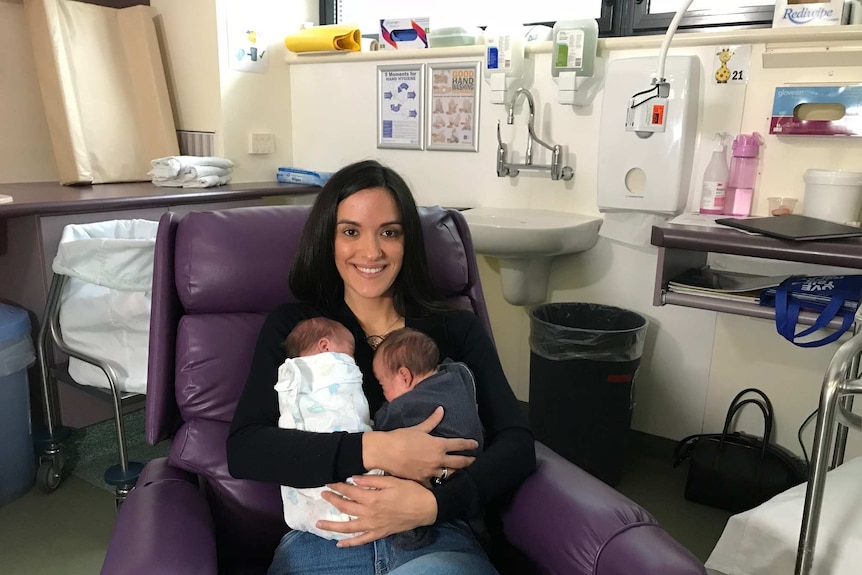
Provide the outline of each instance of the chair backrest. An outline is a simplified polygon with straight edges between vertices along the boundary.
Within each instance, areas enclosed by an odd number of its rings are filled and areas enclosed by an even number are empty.
[[[170,212],[161,217],[156,243],[146,414],[146,434],[150,444],[174,436],[169,462],[173,465],[199,474],[205,478],[211,507],[219,532],[219,549],[242,548],[245,554],[269,558],[284,529],[278,486],[231,478],[226,466],[225,445],[229,425],[247,375],[257,335],[267,313],[281,303],[294,300],[288,286],[288,275],[301,232],[309,212],[308,206],[266,206],[191,213],[181,220]],[[441,293],[459,305],[474,310],[491,332],[470,236],[464,218],[456,211],[436,207],[419,210],[432,280]]]

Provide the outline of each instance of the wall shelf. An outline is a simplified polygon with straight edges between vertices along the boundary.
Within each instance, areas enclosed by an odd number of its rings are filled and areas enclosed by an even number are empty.
[[[775,316],[774,309],[749,303],[736,302],[712,297],[667,292],[667,282],[687,269],[706,266],[708,253],[717,253],[833,266],[856,269],[862,269],[862,239],[858,238],[837,240],[796,242],[745,233],[730,229],[666,224],[652,227],[651,243],[659,248],[653,305],[675,305],[772,320]],[[817,314],[802,311],[799,318],[799,324],[811,325],[815,322]],[[837,319],[830,323],[830,328],[838,328],[842,324]]]

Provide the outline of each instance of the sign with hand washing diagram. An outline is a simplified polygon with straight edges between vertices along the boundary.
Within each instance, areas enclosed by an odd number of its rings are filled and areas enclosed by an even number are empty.
[[[423,113],[424,99],[423,88],[424,64],[408,65],[378,66],[378,148],[390,148],[423,149]]]
[[[429,106],[429,117],[427,149],[432,150],[478,151],[478,139],[476,135],[478,128],[479,83],[480,75],[479,62],[463,62],[459,63],[433,63],[428,65],[428,82],[430,87]]]

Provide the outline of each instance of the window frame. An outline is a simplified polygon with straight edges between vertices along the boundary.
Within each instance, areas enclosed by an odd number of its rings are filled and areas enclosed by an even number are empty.
[[[751,6],[735,7],[727,9],[704,9],[687,11],[679,23],[678,31],[683,32],[703,31],[718,28],[729,30],[763,28],[772,27],[775,4]],[[655,35],[666,32],[674,16],[674,12],[657,13],[653,14],[649,13],[650,0],[620,0],[630,5],[631,12],[624,25],[623,36]]]
[[[673,12],[649,14],[650,0],[602,0],[600,17],[596,19],[599,26],[599,37],[620,37],[664,34],[674,16]],[[759,5],[738,7],[694,10],[687,12],[680,22],[679,32],[689,32],[718,29],[729,30],[767,28],[772,26],[775,5]],[[320,0],[320,24],[336,24],[337,6],[339,0]],[[524,25],[534,25],[541,24],[553,26],[554,22],[528,22]]]

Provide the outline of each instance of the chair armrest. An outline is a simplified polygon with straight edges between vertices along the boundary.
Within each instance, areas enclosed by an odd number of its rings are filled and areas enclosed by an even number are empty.
[[[663,530],[648,512],[621,494],[537,442],[536,446],[537,470],[524,483],[515,495],[511,505],[503,515],[503,528],[508,541],[527,555],[543,573],[565,575],[628,575],[635,573],[646,575],[703,575],[706,569],[701,562]]]
[[[131,575],[144,574],[177,575],[217,573],[217,560],[214,524],[206,501],[193,474],[171,467],[165,457],[149,462],[137,483],[120,508],[101,572],[102,575]]]

